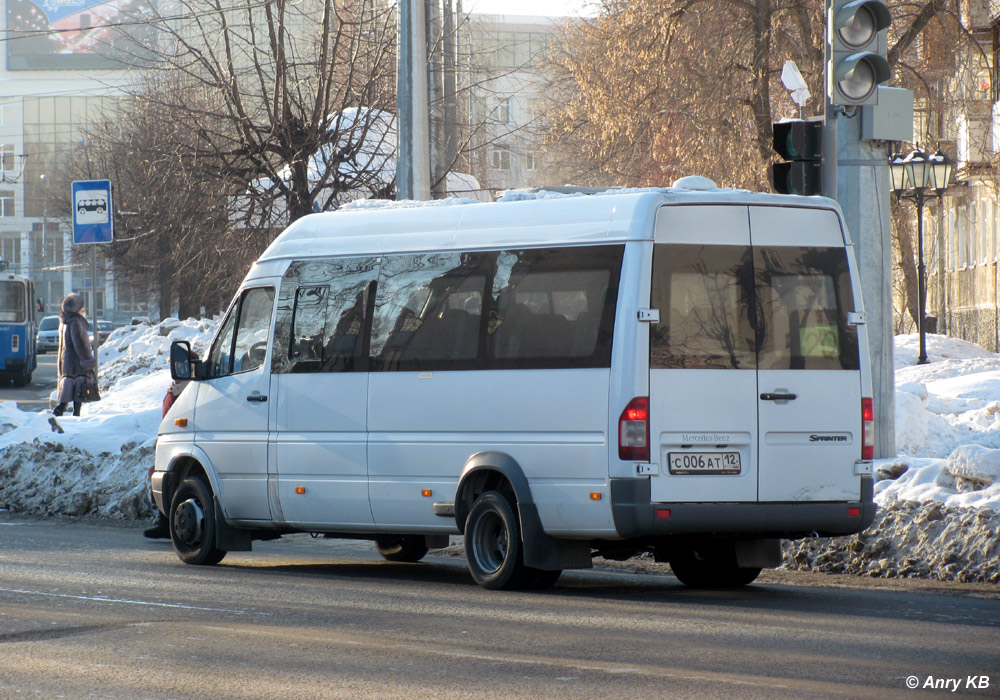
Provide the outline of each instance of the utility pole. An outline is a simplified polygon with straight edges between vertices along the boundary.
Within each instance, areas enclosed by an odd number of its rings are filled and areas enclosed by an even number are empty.
[[[430,153],[427,64],[426,0],[400,0],[398,30],[397,85],[397,130],[399,142],[396,179],[397,183],[397,199],[427,200],[431,198],[430,183]]]
[[[884,143],[873,138],[862,140],[862,111],[878,105],[880,86],[892,76],[886,57],[886,30],[893,21],[884,0],[826,0],[826,97],[824,145],[824,194],[840,204],[856,250],[867,319],[864,329],[869,342],[876,427],[875,458],[895,457],[894,407],[895,397],[893,354],[891,271],[892,262],[889,210],[887,153]]]

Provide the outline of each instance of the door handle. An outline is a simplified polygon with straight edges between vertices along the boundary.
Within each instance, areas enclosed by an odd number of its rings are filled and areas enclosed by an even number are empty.
[[[760,400],[775,401],[787,401],[794,400],[798,397],[796,394],[788,393],[764,393],[760,394]]]
[[[267,396],[259,394],[253,394],[246,397],[247,402],[267,402]]]

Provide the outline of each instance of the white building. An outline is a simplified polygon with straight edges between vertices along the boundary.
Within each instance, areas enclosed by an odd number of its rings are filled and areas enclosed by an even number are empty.
[[[88,254],[74,256],[71,223],[49,210],[52,191],[66,157],[85,153],[83,131],[88,121],[103,114],[129,80],[119,58],[136,53],[103,25],[120,21],[133,2],[106,3],[95,0],[40,0],[39,4],[18,0],[5,0],[5,11],[0,19],[5,36],[5,49],[0,56],[0,255],[13,271],[33,277],[44,314],[57,313],[63,296],[72,291],[90,294],[94,286]],[[88,297],[88,315],[114,321],[127,320],[133,311],[145,310],[145,303],[127,304],[119,315],[110,275],[100,263],[94,302]],[[70,194],[67,184],[67,210]]]
[[[467,68],[463,77],[471,87],[469,160],[471,172],[483,186],[495,191],[512,188],[559,184],[547,180],[541,131],[545,124],[544,88],[546,84],[545,63],[555,42],[561,41],[563,28],[570,18],[553,17],[473,14],[469,16],[462,52],[468,56]]]

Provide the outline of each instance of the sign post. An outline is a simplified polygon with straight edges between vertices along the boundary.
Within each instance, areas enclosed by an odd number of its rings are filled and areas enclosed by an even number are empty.
[[[92,244],[109,243],[113,241],[112,188],[110,179],[72,182],[73,238],[73,244]],[[96,246],[91,251],[91,295],[90,306],[93,327],[92,344],[95,363],[98,358],[99,337],[96,298],[97,277]],[[95,364],[95,377],[98,369]]]

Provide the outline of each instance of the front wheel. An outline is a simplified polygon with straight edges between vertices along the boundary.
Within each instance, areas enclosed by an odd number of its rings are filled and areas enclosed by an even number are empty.
[[[428,550],[425,537],[417,535],[389,535],[374,539],[376,548],[380,555],[388,561],[412,563],[418,562],[427,554]]]
[[[228,552],[215,547],[215,541],[217,525],[212,491],[203,478],[195,476],[184,479],[175,492],[171,502],[169,517],[169,529],[173,547],[179,558],[185,563],[195,565],[213,565],[219,563]]]

